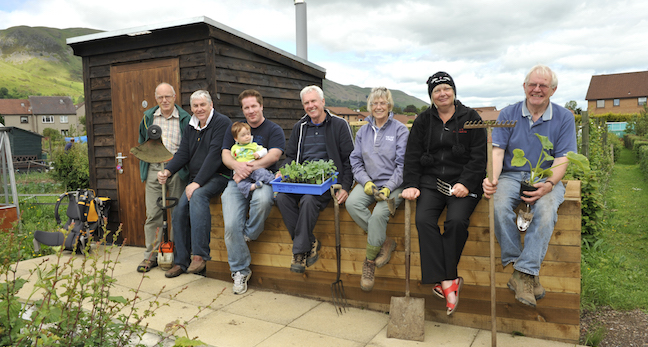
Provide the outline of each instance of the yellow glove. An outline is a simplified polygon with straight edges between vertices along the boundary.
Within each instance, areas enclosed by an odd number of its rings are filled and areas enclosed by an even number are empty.
[[[371,181],[368,181],[364,186],[364,192],[368,195],[374,196],[373,195],[373,188],[375,188],[377,189],[376,185]]]
[[[390,192],[391,192],[389,188],[385,187],[383,187],[379,192],[383,194],[384,194],[385,198],[385,199],[389,198]]]

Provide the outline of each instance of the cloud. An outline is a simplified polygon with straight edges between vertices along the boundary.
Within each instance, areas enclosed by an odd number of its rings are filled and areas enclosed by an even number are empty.
[[[496,106],[500,108],[524,98],[521,84],[528,69],[538,63],[547,64],[557,72],[560,81],[559,88],[552,100],[560,104],[575,99],[583,109],[587,107],[584,98],[592,75],[646,70],[648,50],[643,43],[648,27],[648,3],[643,1],[582,1],[548,0],[533,3],[513,0],[434,2],[423,0],[392,1],[388,0],[307,0],[309,60],[327,69],[327,78],[339,83],[370,87],[381,85],[400,90],[428,101],[425,81],[430,74],[440,70],[449,72],[456,80],[459,100],[471,106]],[[291,53],[295,53],[295,7],[293,1],[281,0],[240,1],[236,0],[197,0],[188,5],[169,0],[91,2],[78,0],[4,0],[0,5],[0,29],[20,25],[57,27],[84,27],[111,31],[201,16],[205,16]]]

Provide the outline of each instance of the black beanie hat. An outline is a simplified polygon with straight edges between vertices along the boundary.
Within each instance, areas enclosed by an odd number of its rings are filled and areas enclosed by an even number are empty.
[[[443,84],[447,84],[451,86],[454,92],[456,98],[457,95],[456,87],[454,82],[452,78],[447,72],[439,71],[428,78],[427,82],[428,86],[428,96],[431,96],[433,89],[438,85]]]

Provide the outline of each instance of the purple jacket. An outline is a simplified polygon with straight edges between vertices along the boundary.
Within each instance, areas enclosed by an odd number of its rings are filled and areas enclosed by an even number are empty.
[[[360,128],[356,135],[356,145],[350,157],[354,179],[363,186],[370,180],[379,188],[386,187],[392,192],[403,184],[403,174],[404,158],[409,132],[406,126],[393,118],[391,111],[387,122],[380,128],[375,128],[375,119],[371,116],[366,119],[368,123]]]

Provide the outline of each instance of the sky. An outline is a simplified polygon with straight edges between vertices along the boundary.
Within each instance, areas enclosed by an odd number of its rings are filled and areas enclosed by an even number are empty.
[[[574,99],[584,111],[588,106],[585,98],[591,77],[595,75],[642,71],[648,70],[648,46],[645,41],[648,30],[648,1],[618,1],[600,0],[590,1],[556,0],[533,1],[521,0],[465,0],[445,1],[423,0],[306,0],[308,21],[308,60],[326,69],[326,78],[340,84],[367,87],[383,86],[402,91],[428,102],[426,79],[437,71],[447,71],[455,81],[458,99],[470,107],[496,106],[498,110],[525,98],[522,83],[529,69],[536,64],[547,64],[558,75],[558,88],[551,101],[562,105]],[[296,54],[295,4],[293,0],[191,0],[185,2],[166,0],[115,0],[98,2],[83,0],[0,0],[0,29],[23,25],[62,28],[81,27],[109,31],[120,30],[203,16],[207,17],[292,54]]]

